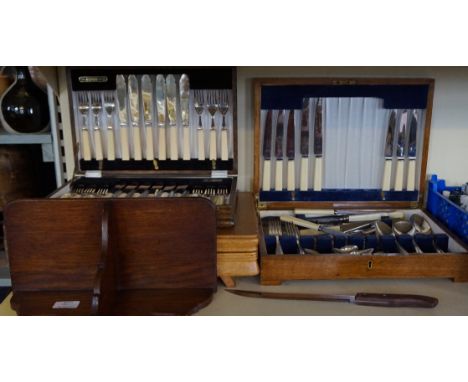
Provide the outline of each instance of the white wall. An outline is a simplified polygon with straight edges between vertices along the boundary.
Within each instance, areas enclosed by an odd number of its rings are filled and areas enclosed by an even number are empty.
[[[239,186],[239,190],[250,190],[252,186],[253,174],[253,98],[252,79],[256,77],[324,77],[334,76],[401,77],[423,77],[435,79],[435,88],[427,172],[446,179],[448,185],[459,185],[468,181],[468,68],[426,67],[238,67],[238,108]]]

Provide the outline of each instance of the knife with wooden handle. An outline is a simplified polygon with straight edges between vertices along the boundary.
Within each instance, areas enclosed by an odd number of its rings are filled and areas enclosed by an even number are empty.
[[[125,81],[124,75],[118,75],[116,80],[117,90],[117,94],[119,110],[120,130],[121,152],[121,159],[125,161],[130,159],[129,149],[128,128],[127,98],[127,87]]]
[[[271,187],[271,154],[272,132],[272,110],[268,110],[266,117],[265,128],[264,126],[263,145],[263,155],[264,163],[263,161],[262,182],[262,191],[270,191]]]
[[[391,188],[390,184],[391,184],[392,167],[394,140],[395,135],[396,119],[396,110],[391,110],[385,142],[384,156],[385,155],[384,173],[383,177],[382,188],[383,191],[389,191]]]
[[[404,172],[405,154],[406,132],[407,123],[408,115],[408,111],[404,110],[401,115],[400,120],[398,131],[397,142],[397,164],[395,182],[395,188],[394,186],[395,191],[402,191],[403,189]]]
[[[301,121],[300,149],[301,158],[300,171],[300,186],[299,184],[300,191],[307,191],[309,182],[308,178],[309,168],[309,106],[310,98],[304,98],[303,101]]]
[[[156,103],[158,119],[158,160],[166,160],[167,156],[166,151],[166,90],[165,79],[163,75],[159,74],[156,77]]]
[[[169,123],[170,138],[169,139],[170,145],[169,156],[171,160],[178,160],[178,140],[177,115],[177,107],[176,103],[177,93],[177,87],[175,77],[170,73],[166,78],[166,101]]]
[[[133,138],[133,158],[136,160],[142,160],[141,138],[140,125],[140,113],[139,90],[138,81],[135,75],[130,75],[128,79],[128,90],[130,102],[130,114],[132,126]]]
[[[284,121],[284,109],[279,112],[277,123],[275,142],[275,157],[276,161],[275,174],[275,191],[283,191],[283,154],[284,124],[283,119]]]
[[[287,191],[295,191],[295,137],[294,114],[294,110],[290,110],[289,113],[287,129],[286,154],[288,159],[287,176]]]
[[[189,77],[183,73],[179,81],[179,90],[180,102],[181,116],[183,136],[182,160],[191,160],[190,147],[190,128],[189,123],[190,119],[189,108],[190,86],[189,81]]]
[[[148,160],[153,160],[154,158],[153,128],[153,88],[151,78],[147,75],[143,75],[142,80],[142,85],[143,115],[144,119],[145,139],[145,158]]]
[[[300,293],[267,292],[246,290],[226,289],[226,291],[240,296],[258,298],[294,300],[322,301],[345,302],[357,305],[381,307],[391,307],[396,308],[400,307],[419,308],[435,308],[438,304],[438,299],[430,296],[406,294],[367,293],[358,293],[354,295],[324,294]]]
[[[415,191],[416,175],[416,147],[417,139],[418,117],[417,110],[413,110],[411,119],[408,142],[408,166],[407,187],[407,191]]]
[[[315,159],[314,182],[314,191],[322,191],[322,182],[323,174],[322,176],[323,162],[323,152],[322,145],[323,141],[322,130],[322,100],[323,99],[319,98],[316,105],[315,115],[314,132],[314,151]]]

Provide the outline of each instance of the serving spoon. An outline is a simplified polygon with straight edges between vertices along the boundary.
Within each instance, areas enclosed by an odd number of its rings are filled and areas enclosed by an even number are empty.
[[[426,219],[422,216],[417,214],[414,214],[410,216],[410,221],[412,224],[416,232],[426,235],[432,235],[433,233],[432,229],[430,225]],[[433,235],[432,238],[432,243],[437,253],[445,253],[445,251],[444,251],[438,247],[435,241]]]
[[[394,222],[393,225],[393,229],[394,233],[399,235],[406,234],[411,236],[412,242],[415,249],[416,253],[423,253],[423,252],[416,242],[414,238],[414,234],[416,230],[413,225],[413,224],[406,220],[399,220],[401,221]]]

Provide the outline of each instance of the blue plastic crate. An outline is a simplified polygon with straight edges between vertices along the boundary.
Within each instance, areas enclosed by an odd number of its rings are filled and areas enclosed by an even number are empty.
[[[442,192],[446,190],[451,191],[459,189],[461,187],[446,187],[444,179],[437,179],[437,175],[433,175],[428,183],[427,210],[431,213],[450,229],[454,233],[461,238],[464,242],[468,244],[468,212],[448,199],[447,197],[443,196]]]

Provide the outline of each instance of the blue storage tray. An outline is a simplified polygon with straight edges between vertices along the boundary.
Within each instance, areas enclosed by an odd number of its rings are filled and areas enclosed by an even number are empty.
[[[443,196],[442,192],[446,190],[451,191],[459,189],[461,187],[446,187],[444,179],[437,179],[437,175],[433,175],[428,183],[427,210],[443,223],[465,243],[468,244],[468,212],[448,199],[447,197]]]

